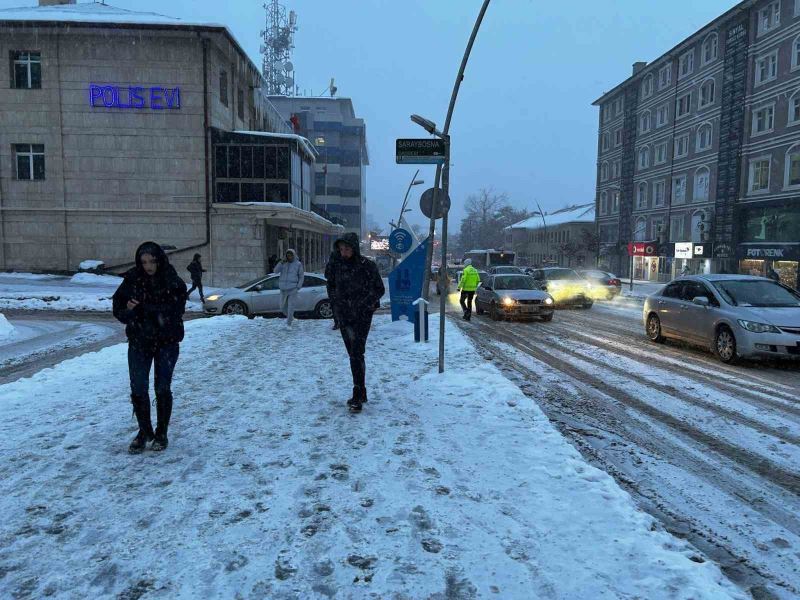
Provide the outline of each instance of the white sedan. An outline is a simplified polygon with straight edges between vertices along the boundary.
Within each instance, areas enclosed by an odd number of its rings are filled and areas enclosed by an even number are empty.
[[[206,297],[204,305],[204,312],[209,315],[234,314],[250,316],[261,315],[280,315],[280,291],[278,287],[279,275],[271,274],[240,286],[226,289]],[[298,295],[295,311],[300,314],[309,314],[321,319],[328,319],[333,317],[332,307],[327,295],[326,280],[321,274],[305,274],[303,285]]]

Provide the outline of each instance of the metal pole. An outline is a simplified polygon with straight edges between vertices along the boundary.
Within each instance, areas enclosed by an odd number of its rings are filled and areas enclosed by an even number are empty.
[[[419,173],[419,168],[417,170],[412,178],[405,195],[404,200],[401,207],[400,216],[397,222],[398,229],[401,225],[401,223],[406,206],[408,197],[412,186],[413,186]]]
[[[440,298],[439,342],[439,373],[444,372],[444,351],[445,329],[445,318],[447,295],[447,288],[443,288]],[[448,198],[449,188],[450,137],[449,135],[445,135],[445,162],[443,166],[442,192],[444,199]],[[447,260],[448,214],[450,210],[444,211],[442,222],[442,252],[441,265],[446,266]]]

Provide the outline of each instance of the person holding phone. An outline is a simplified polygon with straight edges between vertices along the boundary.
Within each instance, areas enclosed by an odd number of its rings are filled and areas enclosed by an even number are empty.
[[[179,354],[179,346],[184,337],[183,316],[188,295],[186,285],[178,275],[162,248],[156,242],[144,242],[135,253],[135,266],[124,275],[123,281],[113,296],[113,315],[125,325],[128,342],[128,360],[132,406],[140,430],[128,448],[131,453],[140,453],[152,441],[151,450],[164,451],[168,444],[167,434],[173,406],[171,382]],[[155,431],[150,420],[149,374],[154,366],[157,424]]]

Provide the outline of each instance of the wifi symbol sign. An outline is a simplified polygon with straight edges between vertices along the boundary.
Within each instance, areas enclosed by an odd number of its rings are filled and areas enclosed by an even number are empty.
[[[412,236],[406,229],[399,228],[392,231],[389,237],[389,246],[391,251],[395,253],[402,254],[406,252],[410,249],[412,241]]]

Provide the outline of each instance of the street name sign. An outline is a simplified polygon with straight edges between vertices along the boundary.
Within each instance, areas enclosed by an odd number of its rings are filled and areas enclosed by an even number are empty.
[[[423,139],[396,139],[396,164],[443,164],[445,161],[445,140],[436,138],[427,138]]]

